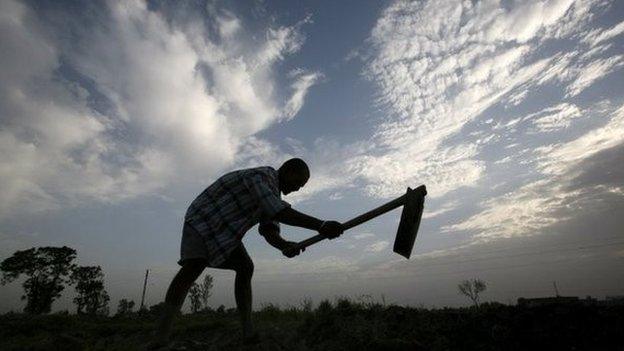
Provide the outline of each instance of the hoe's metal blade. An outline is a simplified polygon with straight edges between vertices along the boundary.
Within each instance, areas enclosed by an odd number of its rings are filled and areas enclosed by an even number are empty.
[[[396,237],[395,239],[393,251],[409,259],[412,251],[419,227],[424,207],[424,198],[427,193],[425,186],[423,185],[415,189],[407,188],[407,194]]]

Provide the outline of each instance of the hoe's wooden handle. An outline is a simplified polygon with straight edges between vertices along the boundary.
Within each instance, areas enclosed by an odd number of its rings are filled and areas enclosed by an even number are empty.
[[[398,207],[403,206],[405,202],[405,198],[407,194],[404,195],[391,201],[372,210],[354,218],[342,224],[344,229],[345,230],[349,229],[390,211]],[[320,234],[314,236],[300,242],[296,245],[299,249],[303,249],[327,238]]]

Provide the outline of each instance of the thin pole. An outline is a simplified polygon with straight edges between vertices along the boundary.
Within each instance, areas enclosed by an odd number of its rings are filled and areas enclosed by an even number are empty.
[[[144,307],[144,303],[146,288],[147,278],[148,280],[149,269],[147,269],[145,275],[143,289],[141,302],[140,309],[141,311]]]

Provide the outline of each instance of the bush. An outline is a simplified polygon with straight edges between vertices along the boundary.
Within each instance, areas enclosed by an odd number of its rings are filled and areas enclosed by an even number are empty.
[[[358,350],[529,350],[542,348],[568,350],[609,350],[621,343],[621,327],[624,323],[624,306],[594,306],[572,305],[543,306],[531,308],[493,303],[482,304],[480,308],[457,308],[425,309],[390,305],[380,308],[377,303],[356,302],[343,297],[336,299],[334,306],[329,300],[322,300],[314,311],[306,312],[304,307],[290,307],[284,310],[275,304],[265,304],[253,316],[261,333],[268,336],[258,348],[265,350]],[[97,350],[139,350],[154,329],[154,319],[148,314],[135,314],[132,319],[100,316],[95,318],[61,313],[39,316],[11,313],[0,316],[0,350],[49,350],[60,349]],[[237,314],[221,305],[214,313],[183,315],[176,321],[174,334],[178,340],[187,340],[184,347],[189,351],[206,349],[206,345],[218,350],[241,350],[239,321]]]
[[[333,307],[330,301],[326,299],[320,302],[319,305],[316,310],[317,312],[322,314],[329,313],[333,311]]]

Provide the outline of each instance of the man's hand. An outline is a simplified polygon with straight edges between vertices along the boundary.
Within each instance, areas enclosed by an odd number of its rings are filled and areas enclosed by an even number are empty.
[[[344,231],[342,224],[336,221],[325,221],[319,229],[318,232],[322,235],[330,239],[333,239],[341,235]]]
[[[298,255],[302,252],[306,250],[305,249],[304,247],[303,249],[298,246],[296,242],[287,241],[284,245],[281,251],[286,257],[290,258],[294,257]]]

